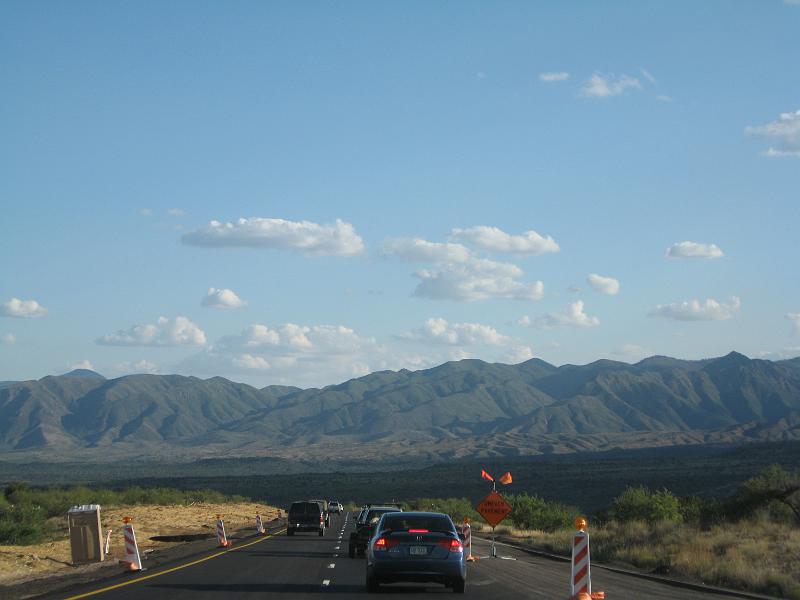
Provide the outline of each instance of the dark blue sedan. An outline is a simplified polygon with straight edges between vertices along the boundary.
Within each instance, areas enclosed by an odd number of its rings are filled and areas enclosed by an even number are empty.
[[[370,592],[378,591],[380,584],[398,582],[434,582],[450,587],[457,593],[464,593],[466,582],[466,566],[462,541],[450,517],[446,514],[425,512],[396,512],[384,514],[376,527],[374,536],[369,541],[366,554],[367,558],[366,586]]]

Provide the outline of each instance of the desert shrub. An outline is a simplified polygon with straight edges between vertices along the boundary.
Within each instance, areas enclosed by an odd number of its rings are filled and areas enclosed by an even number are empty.
[[[403,510],[410,510],[429,511],[442,512],[448,514],[456,524],[462,523],[467,518],[474,521],[480,518],[467,498],[418,498],[403,503]]]
[[[620,522],[643,521],[650,523],[655,523],[660,521],[681,522],[683,518],[679,499],[670,491],[665,489],[653,492],[643,486],[626,488],[620,495],[613,499],[608,512],[610,518]]]
[[[202,502],[214,503],[241,502],[247,500],[240,496],[227,496],[214,490],[178,490],[170,488],[150,488],[134,487],[118,490],[80,486],[65,488],[32,488],[22,483],[13,483],[6,486],[0,498],[0,544],[28,544],[35,543],[47,537],[51,532],[46,523],[48,518],[63,517],[72,506],[86,504],[99,504],[104,507],[127,505],[183,505]]]
[[[527,494],[519,494],[515,495],[509,495],[506,499],[512,507],[511,519],[514,525],[521,529],[531,530],[554,531],[571,527],[575,516],[579,513],[578,509],[556,502],[545,500],[535,495],[531,496]]]
[[[726,510],[730,518],[739,520],[747,518],[754,518],[766,516],[775,522],[800,524],[800,472],[789,472],[777,464],[769,467],[754,477],[744,482],[726,505]]]
[[[44,512],[41,507],[28,504],[7,504],[0,508],[0,544],[22,545],[39,542],[46,537],[45,518]]]

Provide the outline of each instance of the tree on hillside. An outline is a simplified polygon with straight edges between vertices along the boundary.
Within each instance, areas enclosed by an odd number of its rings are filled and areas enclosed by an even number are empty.
[[[774,464],[759,474],[743,483],[736,495],[735,500],[737,511],[743,516],[751,514],[760,508],[768,506],[773,503],[777,503],[786,507],[793,513],[796,523],[800,524],[800,471],[789,472],[779,465]]]

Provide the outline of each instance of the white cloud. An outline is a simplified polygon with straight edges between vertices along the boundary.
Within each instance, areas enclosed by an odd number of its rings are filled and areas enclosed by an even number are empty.
[[[338,219],[332,224],[320,224],[308,221],[293,221],[278,219],[253,217],[239,219],[235,222],[224,223],[214,220],[205,228],[184,234],[182,240],[184,244],[208,247],[249,247],[294,250],[307,255],[323,255],[350,256],[361,253],[364,249],[363,241],[356,233],[353,225]]]
[[[646,69],[642,68],[640,70],[643,76],[646,79],[652,84],[658,83],[655,77]]]
[[[788,156],[800,157],[800,110],[780,114],[778,120],[759,126],[748,126],[744,131],[749,135],[763,138],[774,144],[765,151],[765,155],[773,157]]]
[[[23,300],[16,298],[12,298],[3,304],[0,310],[0,315],[8,317],[21,318],[40,318],[47,314],[48,310],[35,300]]]
[[[786,316],[787,319],[791,321],[794,333],[800,336],[800,313],[788,313]]]
[[[170,208],[166,211],[168,216],[179,218],[185,216],[185,213],[186,214],[184,210],[179,208]]]
[[[611,355],[627,362],[631,362],[632,363],[637,362],[652,355],[652,352],[642,346],[635,344],[627,343],[611,351]]]
[[[590,328],[600,325],[600,321],[597,317],[586,315],[584,308],[584,303],[581,299],[569,304],[562,312],[545,314],[532,320],[528,317],[524,317],[517,322],[522,325],[527,324],[528,326],[547,329],[551,328],[564,327]]]
[[[464,262],[470,259],[470,252],[465,246],[455,243],[440,243],[432,242],[419,238],[398,238],[387,241],[384,246],[384,253],[396,255],[406,260],[418,262]]]
[[[529,284],[517,280],[523,274],[521,269],[515,265],[484,259],[474,258],[464,263],[451,263],[440,265],[433,269],[424,269],[416,272],[415,276],[421,280],[414,292],[415,296],[436,299],[462,301],[476,301],[496,298],[526,300],[539,300],[543,296],[544,285],[540,280]]]
[[[630,90],[642,90],[642,85],[639,79],[624,74],[617,76],[613,74],[604,75],[600,73],[594,73],[585,83],[581,91],[581,95],[588,97],[610,97],[618,95]]]
[[[554,82],[562,82],[568,80],[570,76],[569,72],[565,72],[544,72],[539,74],[539,78],[541,81],[549,83]]]
[[[477,226],[466,229],[455,229],[451,232],[453,237],[484,250],[527,255],[539,255],[547,253],[559,252],[559,246],[551,236],[543,236],[533,230],[527,231],[520,235],[511,235],[496,227],[484,226]]]
[[[512,339],[500,333],[493,327],[477,323],[450,323],[442,318],[432,318],[427,320],[421,328],[401,334],[400,338],[408,340],[414,340],[447,345],[464,346],[479,344],[497,346],[509,344]]]
[[[800,357],[800,345],[795,347],[789,347],[780,349],[776,351],[761,351],[757,353],[757,357],[766,360],[778,361]]]
[[[201,328],[184,316],[178,316],[173,319],[161,316],[155,324],[136,325],[126,330],[119,330],[111,334],[106,335],[96,340],[97,344],[113,346],[157,346],[161,347],[190,345],[204,345],[207,337]]]
[[[111,370],[116,375],[145,374],[160,374],[160,370],[157,364],[154,363],[145,359],[134,362],[121,362],[114,365]]]
[[[12,333],[4,333],[0,335],[0,345],[12,345],[16,343],[16,336]]]
[[[655,97],[658,101],[667,103],[673,101],[673,98],[668,95],[660,94]]]
[[[95,370],[93,364],[87,359],[70,365],[69,368],[71,370],[76,370],[80,369],[89,370]]]
[[[657,306],[648,314],[652,317],[658,317],[681,321],[712,321],[727,320],[733,317],[740,309],[741,303],[739,297],[732,297],[728,303],[723,303],[711,298],[702,303],[698,299]]]
[[[152,209],[148,208],[141,208],[139,211],[140,216],[146,217],[150,217],[153,213]]]
[[[426,321],[422,327],[399,335],[401,340],[422,343],[427,347],[431,345],[462,349],[459,353],[450,352],[449,360],[470,357],[464,349],[471,348],[483,356],[491,355],[495,359],[505,362],[516,363],[528,360],[534,356],[530,347],[515,339],[500,333],[493,327],[478,323],[450,323],[442,318],[431,318]],[[491,349],[501,349],[500,355]]]
[[[236,293],[229,289],[221,289],[210,287],[207,294],[202,301],[202,306],[221,309],[237,309],[246,306],[247,302],[241,299]]]
[[[594,290],[600,293],[608,295],[615,295],[619,293],[620,288],[620,284],[618,280],[612,277],[607,277],[596,274],[591,274],[587,277],[587,281]]]
[[[723,251],[715,244],[708,244],[689,241],[683,241],[672,245],[666,252],[666,257],[677,258],[707,258],[712,259],[724,257]]]
[[[271,383],[283,383],[295,385],[315,385],[328,384],[359,376],[372,371],[395,365],[394,358],[373,338],[360,336],[353,329],[340,325],[303,325],[288,323],[273,328],[262,324],[251,325],[239,334],[224,336],[209,346],[201,353],[185,361],[182,367],[192,372],[200,371],[213,375],[222,373],[255,376]]]

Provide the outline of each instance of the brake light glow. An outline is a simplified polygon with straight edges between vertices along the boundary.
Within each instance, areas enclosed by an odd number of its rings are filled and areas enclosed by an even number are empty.
[[[451,552],[458,553],[463,553],[463,546],[459,539],[442,539],[437,542],[437,544],[447,549]]]
[[[408,533],[427,533],[430,531],[427,529],[410,529],[409,528]]]
[[[397,546],[398,542],[396,540],[392,540],[385,537],[380,537],[374,542],[373,547],[374,551],[386,551],[390,548]]]

